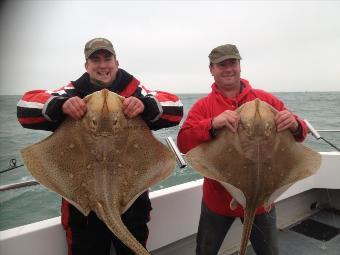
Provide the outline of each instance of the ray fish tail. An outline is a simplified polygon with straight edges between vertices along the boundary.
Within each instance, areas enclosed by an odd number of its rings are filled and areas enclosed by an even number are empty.
[[[125,225],[121,219],[118,208],[103,208],[101,205],[97,207],[100,212],[99,215],[111,215],[111,217],[106,217],[106,219],[101,219],[106,222],[109,229],[115,234],[117,238],[121,241],[138,255],[150,255],[150,254],[136,239],[130,232]]]
[[[248,241],[249,240],[256,211],[256,207],[253,208],[246,208],[245,211],[244,219],[243,226],[244,224],[243,230],[240,249],[239,255],[244,255],[246,251],[247,247]]]

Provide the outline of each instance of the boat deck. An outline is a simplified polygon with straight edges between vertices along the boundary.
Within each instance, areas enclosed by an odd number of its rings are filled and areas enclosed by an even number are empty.
[[[335,209],[322,209],[316,213],[297,222],[289,226],[279,230],[278,236],[279,240],[279,255],[340,255],[340,211]],[[195,255],[195,239],[196,235],[191,236],[171,245],[168,249],[163,249],[151,252],[152,255],[169,255],[173,254],[190,255]],[[238,255],[238,252],[234,252],[222,246],[218,255]],[[246,255],[256,255],[250,244],[248,246]],[[229,235],[233,232],[233,226],[226,237],[226,239],[234,238]],[[233,248],[234,251],[240,247],[238,246]],[[293,228],[298,230],[301,234],[293,230]],[[236,225],[241,222],[235,222],[234,224]]]
[[[324,209],[302,221],[279,231],[279,249],[280,255],[340,255],[340,212],[337,210]],[[245,255],[256,255],[251,246],[249,246]],[[294,231],[294,227],[301,233]],[[236,252],[231,255],[236,255],[239,253]]]

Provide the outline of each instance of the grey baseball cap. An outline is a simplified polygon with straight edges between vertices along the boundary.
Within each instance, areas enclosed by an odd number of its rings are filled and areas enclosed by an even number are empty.
[[[232,44],[227,44],[216,47],[212,50],[208,57],[209,57],[210,63],[216,64],[228,59],[241,59],[241,57],[238,50],[236,46]]]
[[[86,43],[84,51],[86,61],[94,52],[95,52],[99,50],[105,50],[111,53],[116,57],[116,56],[112,43],[108,40],[104,38],[94,38]]]

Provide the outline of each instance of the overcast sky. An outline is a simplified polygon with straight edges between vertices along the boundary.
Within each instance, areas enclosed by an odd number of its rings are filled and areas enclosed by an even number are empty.
[[[248,79],[254,87],[274,92],[281,91],[340,91],[340,1],[216,1],[177,1],[173,2],[159,1],[18,1],[12,0],[1,4],[0,17],[0,94],[21,94],[28,90],[48,88],[56,89],[77,78],[85,71],[83,49],[86,41],[94,37],[105,37],[111,40],[116,50],[120,66],[132,74],[149,88],[179,93],[208,93],[213,80],[208,69],[208,53],[216,46],[227,43],[232,43],[237,45],[243,58],[241,62],[242,77]]]

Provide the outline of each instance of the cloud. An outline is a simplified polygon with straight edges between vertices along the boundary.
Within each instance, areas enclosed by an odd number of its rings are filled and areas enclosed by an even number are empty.
[[[86,41],[94,37],[106,37],[112,41],[116,49],[120,65],[150,87],[154,89],[166,90],[178,93],[207,93],[213,80],[208,71],[208,54],[213,47],[229,42],[237,44],[242,56],[242,75],[256,87],[271,91],[339,91],[340,65],[336,57],[340,55],[340,26],[338,20],[340,9],[340,1],[302,1],[298,2],[282,1],[242,1],[238,2],[226,1],[207,2],[203,1],[159,1],[128,1],[124,2],[108,1],[7,1],[1,6],[0,25],[1,30],[0,47],[0,94],[21,94],[28,90],[41,88],[56,89],[79,77],[84,71],[83,47]]]

